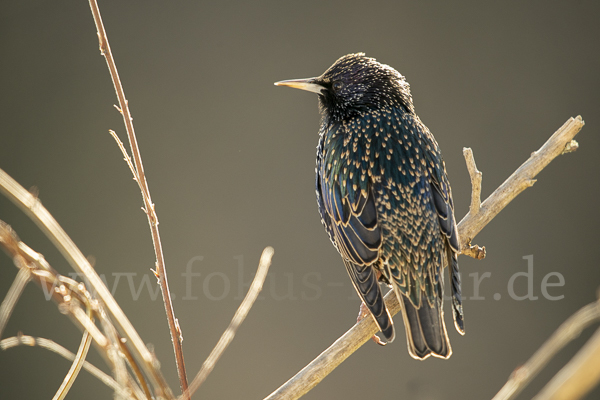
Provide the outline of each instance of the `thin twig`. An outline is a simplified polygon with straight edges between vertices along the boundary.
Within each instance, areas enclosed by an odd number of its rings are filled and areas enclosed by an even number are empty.
[[[522,390],[562,348],[574,339],[578,337],[582,330],[595,322],[600,321],[600,302],[596,301],[586,305],[566,320],[534,354],[527,362],[513,371],[508,381],[494,397],[493,400],[507,400],[514,399]]]
[[[467,215],[475,215],[479,213],[481,206],[482,173],[477,169],[472,149],[470,148],[463,148],[463,152],[470,178],[472,187],[471,200],[469,211]],[[471,239],[468,239],[468,242],[464,243],[461,254],[480,260],[486,257],[486,253],[485,247],[479,247],[481,246],[471,244]]]
[[[557,156],[563,153],[565,147],[585,124],[579,115],[577,118],[570,118],[558,131],[554,133],[538,151],[533,153],[530,158],[481,204],[479,211],[474,215],[467,214],[458,226],[461,243],[470,246],[470,241],[478,233],[513,199],[526,188],[530,186],[534,176]],[[280,399],[289,400],[297,399],[310,390],[315,386],[371,337],[378,329],[371,318],[364,318],[359,322],[303,369],[265,399],[270,400]],[[395,294],[391,291],[385,298],[387,307],[393,316],[400,310]]]
[[[25,287],[30,280],[30,271],[25,268],[20,268],[18,273],[0,307],[0,338],[17,302]]]
[[[246,317],[259,294],[261,290],[268,272],[274,252],[273,248],[269,246],[264,249],[260,259],[258,269],[250,287],[245,297],[231,321],[228,327],[222,335],[217,344],[203,364],[200,370],[190,385],[189,390],[189,396],[193,395],[206,379],[213,369],[216,363],[220,358],[233,339],[237,330]]]
[[[472,148],[463,148],[463,154],[466,161],[467,168],[470,176],[472,186],[471,201],[469,210],[469,214],[475,215],[479,212],[481,205],[481,196],[482,174],[477,168],[474,158]]]
[[[600,329],[597,329],[595,333],[592,337],[579,351],[550,381],[532,400],[575,400],[583,398],[587,393],[597,385],[600,378]]]
[[[139,182],[139,178],[137,174],[136,170],[131,160],[123,143],[118,136],[115,131],[109,129],[109,132],[116,142],[123,155],[124,159],[126,162],[133,176],[133,179],[137,182]],[[151,204],[151,200],[148,197],[146,192],[142,190],[141,192],[144,199],[145,204]]]
[[[66,396],[79,373],[82,367],[92,342],[92,337],[87,329],[83,334],[81,342],[75,357],[71,366],[61,385],[54,396],[52,400],[63,400]],[[87,317],[91,319],[92,317],[92,313],[90,308],[87,309]]]
[[[49,339],[25,335],[21,335],[4,339],[0,343],[0,349],[5,350],[21,345],[36,346],[49,350],[57,354],[70,361],[75,360],[75,355],[71,352],[53,341]],[[124,388],[108,375],[88,361],[83,361],[83,368],[107,386],[123,397],[131,398],[131,394],[129,390]]]
[[[114,60],[96,0],[90,0],[89,2],[97,30],[101,54],[105,57],[119,102],[119,109],[123,117],[128,137],[136,173],[136,179],[141,191],[150,228],[156,257],[156,274],[159,280],[161,290],[176,360],[176,364],[182,393],[186,393],[188,388],[187,378],[182,348],[182,337],[178,322],[175,316],[168,284],[164,258],[158,226],[159,222],[151,198],[143,167],[142,159],[140,154],[129,108]]]

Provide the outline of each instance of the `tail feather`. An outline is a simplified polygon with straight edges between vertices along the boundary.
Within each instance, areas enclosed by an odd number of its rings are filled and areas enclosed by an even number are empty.
[[[380,287],[379,286],[377,275],[373,267],[369,265],[357,265],[348,260],[344,260],[348,272],[352,282],[357,292],[375,320],[382,333],[385,337],[388,343],[393,341],[395,337],[395,333],[392,319],[385,305]]]
[[[408,351],[413,358],[422,360],[432,356],[445,359],[451,357],[452,351],[443,317],[443,311],[440,299],[436,299],[434,305],[430,306],[427,301],[422,301],[421,306],[418,310],[405,295],[400,295],[400,302],[407,338]]]
[[[462,335],[465,335],[464,324],[464,318],[462,302],[461,284],[461,280],[456,253],[449,250],[448,261],[450,277],[451,282],[450,283],[452,295],[452,306],[454,322],[456,330]]]

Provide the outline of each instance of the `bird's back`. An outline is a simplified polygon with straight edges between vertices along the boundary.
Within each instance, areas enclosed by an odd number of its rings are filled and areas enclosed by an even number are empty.
[[[432,323],[435,327],[435,349],[412,349],[413,356],[420,358],[429,350],[442,357],[449,356],[450,350],[441,307],[443,278],[442,271],[446,256],[451,250],[441,227],[435,199],[437,187],[449,188],[439,148],[434,138],[419,118],[403,109],[391,107],[356,116],[338,124],[323,123],[318,150],[317,189],[322,220],[334,244],[343,257],[355,266],[371,265],[382,274],[383,280],[391,283],[405,307],[433,314]],[[358,229],[350,223],[353,215],[360,215],[360,206],[369,196],[373,198],[377,224],[371,229]],[[413,322],[410,310],[404,314],[408,331],[413,325],[422,330],[419,320]],[[451,203],[451,195],[447,190],[440,203]]]

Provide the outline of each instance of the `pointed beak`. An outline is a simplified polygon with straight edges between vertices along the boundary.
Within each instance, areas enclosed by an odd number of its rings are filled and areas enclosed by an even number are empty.
[[[316,78],[309,78],[305,79],[295,79],[281,81],[273,83],[277,86],[286,86],[294,88],[308,91],[320,94],[324,87],[316,83],[315,84]]]

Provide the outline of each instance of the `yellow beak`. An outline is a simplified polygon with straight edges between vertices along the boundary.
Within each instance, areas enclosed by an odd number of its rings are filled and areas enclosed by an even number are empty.
[[[277,86],[286,86],[294,88],[308,91],[320,94],[324,87],[314,82],[315,82],[315,78],[308,78],[306,79],[296,79],[280,81],[273,83]]]

